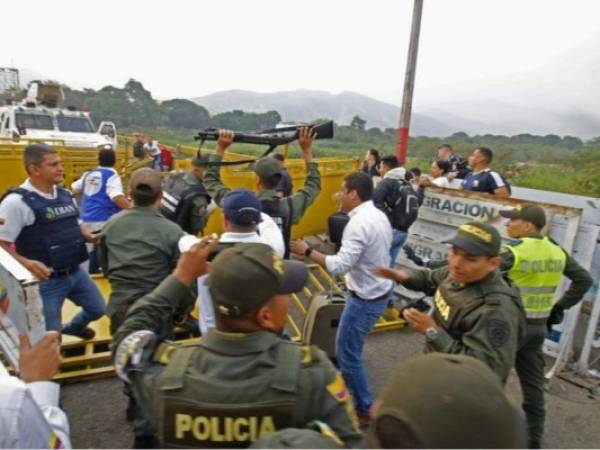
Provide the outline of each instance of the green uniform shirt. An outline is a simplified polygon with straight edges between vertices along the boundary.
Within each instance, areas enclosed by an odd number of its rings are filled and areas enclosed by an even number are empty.
[[[582,267],[563,249],[566,256],[566,261],[563,274],[571,280],[571,284],[560,299],[555,303],[564,309],[568,309],[580,301],[593,284],[593,280],[590,274],[586,269]],[[504,250],[501,254],[502,260],[500,270],[507,273],[513,266],[515,260],[513,253],[509,250]],[[537,234],[528,237],[533,238],[542,239],[541,235]],[[514,245],[518,245],[521,241],[517,241]]]
[[[289,197],[285,197],[291,199],[292,213],[292,224],[297,224],[302,218],[307,210],[315,200],[321,191],[321,178],[317,162],[306,163],[306,176],[304,186]],[[219,205],[221,205],[222,199],[231,189],[223,184],[220,177],[220,166],[209,166],[204,177],[204,184],[209,194],[215,201]],[[265,190],[257,193],[258,200],[265,200],[278,198],[276,190]],[[211,161],[222,161],[222,157],[218,155],[211,155]]]
[[[499,272],[495,271],[479,282],[466,285],[451,280],[447,266],[432,271],[424,269],[418,270],[410,270],[411,279],[403,284],[406,288],[434,295],[434,320],[439,327],[437,337],[427,342],[427,350],[453,354],[465,354],[476,358],[487,364],[504,382],[513,366],[520,340],[524,337],[526,324],[524,312],[517,288],[508,285],[502,278]]]
[[[189,364],[193,366],[193,370],[217,385],[221,389],[213,389],[201,398],[187,399],[192,403],[204,406],[217,403],[223,411],[240,403],[260,403],[270,398],[252,398],[256,395],[250,387],[233,399],[226,386],[238,386],[248,379],[271,376],[278,370],[276,359],[279,345],[291,345],[272,332],[262,331],[247,334],[237,333],[227,333],[211,330],[202,340],[200,345],[193,346]],[[325,422],[347,446],[358,446],[362,440],[350,396],[341,376],[321,350],[307,346],[300,349],[301,360],[298,365],[300,371],[297,384],[292,426],[302,428],[314,420]],[[114,339],[116,348],[121,340],[133,332],[140,330],[156,331],[165,319],[171,317],[178,304],[184,298],[187,288],[171,275],[162,282],[160,286],[135,304]],[[162,344],[158,349],[145,370],[136,369],[129,372],[133,388],[142,410],[149,412],[151,422],[155,427],[161,420],[160,395],[174,396],[176,391],[160,391],[159,384],[164,382],[163,370],[172,370],[170,363],[178,360],[178,354],[184,350],[175,345]],[[178,371],[185,387],[187,371]],[[189,433],[181,428],[179,435],[187,438]],[[166,403],[164,412],[178,402]],[[155,430],[160,434],[165,430]]]
[[[128,308],[132,303],[153,290],[173,269],[179,255],[178,241],[185,234],[178,225],[165,218],[158,210],[148,207],[134,207],[123,211],[112,217],[103,228],[100,242],[101,264],[111,284],[111,294],[109,299],[108,314],[118,308]]]

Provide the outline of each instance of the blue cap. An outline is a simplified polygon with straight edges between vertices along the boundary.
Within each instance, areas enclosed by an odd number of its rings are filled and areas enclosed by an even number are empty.
[[[252,191],[245,189],[237,189],[230,192],[223,198],[222,205],[224,214],[228,221],[240,226],[250,227],[258,224],[261,220],[261,203]]]

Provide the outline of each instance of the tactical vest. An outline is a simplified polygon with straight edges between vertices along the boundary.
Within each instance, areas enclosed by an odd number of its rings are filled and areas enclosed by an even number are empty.
[[[563,250],[544,236],[544,238],[523,238],[519,244],[505,247],[514,254],[514,264],[507,274],[520,289],[522,301],[528,318],[548,318],[554,303],[554,294],[562,278],[567,258]]]
[[[524,311],[516,288],[507,284],[498,276],[498,283],[476,283],[458,292],[448,291],[446,283],[452,283],[452,281],[446,280],[442,283],[436,291],[434,297],[435,310],[434,311],[434,317],[437,323],[443,326],[443,327],[453,339],[459,340],[465,331],[461,325],[465,317],[486,303],[493,304],[497,304],[497,298],[489,294],[500,294],[508,296],[513,303],[517,306],[519,310]]]
[[[34,192],[21,188],[9,191],[21,195],[24,202],[33,210],[35,217],[35,222],[31,225],[24,227],[15,242],[17,252],[27,258],[39,261],[56,270],[76,267],[88,258],[85,242],[78,221],[79,213],[69,192],[64,189],[57,187],[57,199],[47,199]]]
[[[290,252],[289,244],[290,245],[293,210],[291,201],[291,197],[284,197],[286,198],[264,199],[260,199],[262,210],[263,212],[271,217],[280,229],[283,236],[285,247],[285,251],[284,258],[289,260]]]
[[[106,192],[107,180],[116,173],[108,168],[100,167],[87,173],[83,180],[82,210],[81,217],[84,222],[104,222],[121,210],[111,199]]]
[[[209,377],[199,368],[203,366],[202,361],[208,350],[199,345],[178,348],[171,356],[167,366],[158,377],[153,389],[155,421],[161,446],[169,448],[246,448],[253,442],[284,428],[302,425],[295,423],[294,414],[302,355],[301,345],[290,342],[282,342],[278,347],[276,366],[271,372],[266,371],[254,377],[230,381]]]
[[[193,207],[193,200],[200,195],[206,197],[208,203],[212,200],[202,183],[190,184],[184,180],[187,173],[180,173],[172,175],[166,179],[160,207],[160,211],[165,217],[181,226],[185,232],[192,233],[190,221],[190,214]]]

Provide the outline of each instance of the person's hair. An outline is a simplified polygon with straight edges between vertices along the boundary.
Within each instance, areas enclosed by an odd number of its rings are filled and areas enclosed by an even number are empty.
[[[451,165],[449,162],[442,160],[438,160],[434,162],[442,172],[442,174],[446,174],[450,171],[451,167]]]
[[[45,156],[49,154],[57,154],[57,151],[52,147],[46,144],[32,144],[25,147],[23,155],[23,160],[26,171],[28,171],[28,166],[33,165],[40,166],[43,161]]]
[[[373,188],[373,182],[370,176],[363,172],[353,172],[345,177],[344,179],[346,190],[349,192],[355,190],[362,203],[372,198]]]
[[[393,169],[399,166],[398,160],[396,156],[394,155],[386,155],[381,158],[381,163],[390,169]]]
[[[160,192],[154,193],[150,187],[146,185],[139,185],[132,194],[133,202],[135,206],[143,207],[147,207],[151,205],[156,202],[159,197]]]
[[[479,147],[475,149],[477,150],[481,153],[488,164],[490,164],[491,163],[493,158],[493,154],[492,150],[486,147]]]
[[[416,167],[412,168],[408,171],[415,177],[418,178],[421,176],[422,172],[420,168]]]
[[[260,182],[262,187],[266,190],[272,190],[276,189],[281,179],[282,175],[280,174],[275,174],[269,177],[259,177]]]
[[[114,167],[114,166],[116,162],[116,154],[114,150],[110,149],[101,149],[98,154],[98,157],[99,165],[105,167]]]
[[[380,446],[372,448],[381,448],[385,449],[390,448],[406,449],[415,448],[425,448],[425,445],[412,428],[405,422],[394,417],[386,415],[382,415],[376,419],[373,432]],[[369,443],[370,446],[376,443]]]
[[[452,153],[453,153],[453,148],[450,144],[444,143],[438,147],[438,150],[443,149],[445,149],[444,148],[448,150]]]
[[[368,150],[369,153],[375,157],[376,162],[376,166],[378,166],[380,164],[381,160],[379,153],[380,152],[376,149],[372,148]]]
[[[284,162],[285,160],[285,156],[283,154],[279,153],[273,153],[272,156],[275,159],[281,162]]]

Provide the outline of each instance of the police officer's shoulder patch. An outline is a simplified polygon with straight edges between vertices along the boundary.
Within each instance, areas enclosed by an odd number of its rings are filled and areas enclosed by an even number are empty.
[[[333,396],[335,400],[341,403],[348,401],[349,397],[349,392],[342,376],[340,373],[337,373],[336,376],[332,382],[328,384],[326,388],[329,393]]]
[[[302,359],[301,364],[306,365],[312,363],[315,358],[314,346],[302,346]]]
[[[486,323],[486,331],[488,339],[493,347],[498,348],[504,346],[508,342],[510,335],[510,327],[509,323],[504,320],[500,319],[492,318],[494,319],[488,319]]]

